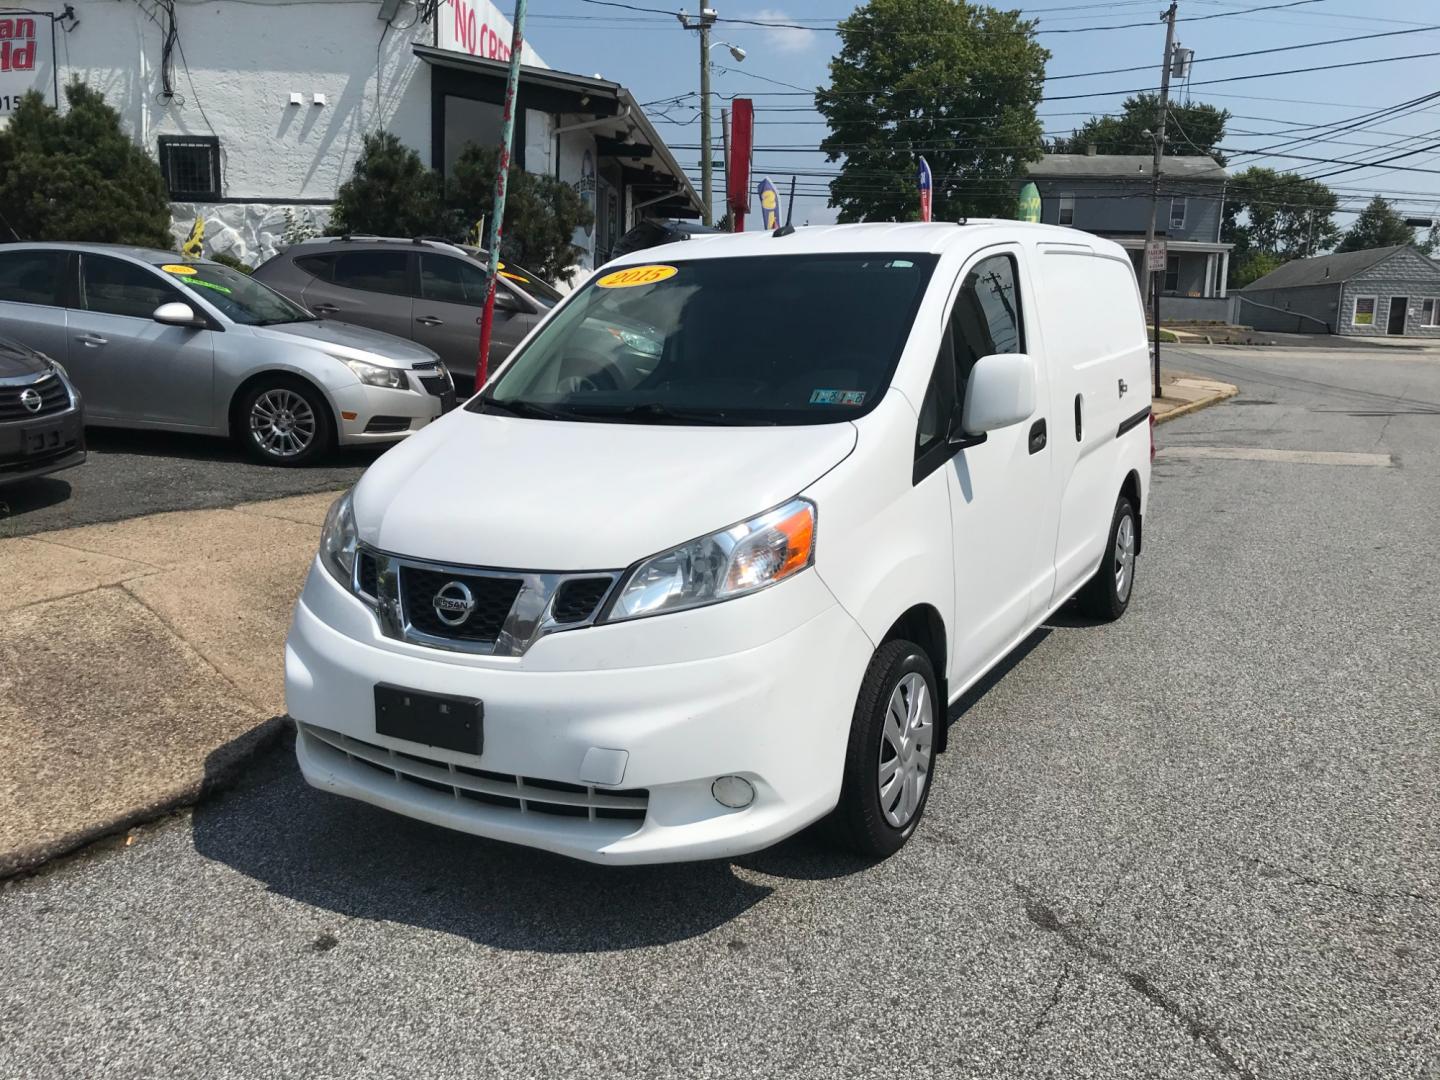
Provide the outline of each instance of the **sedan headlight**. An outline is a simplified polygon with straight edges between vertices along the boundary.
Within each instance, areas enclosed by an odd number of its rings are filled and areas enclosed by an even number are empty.
[[[327,513],[322,530],[319,555],[323,564],[347,590],[352,588],[358,543],[358,532],[353,512],[352,493],[348,491],[334,502]]]
[[[797,498],[756,517],[644,560],[631,571],[604,621],[614,621],[697,607],[741,596],[779,582],[813,564],[816,508],[809,500]]]
[[[405,369],[393,368],[356,359],[337,356],[364,385],[401,390],[411,389]]]

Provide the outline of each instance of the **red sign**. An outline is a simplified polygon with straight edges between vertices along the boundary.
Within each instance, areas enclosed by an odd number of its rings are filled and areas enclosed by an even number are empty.
[[[451,39],[455,48],[477,56],[508,62],[511,51],[509,39],[510,27],[499,17],[490,4],[478,4],[463,0],[451,0],[453,18]],[[442,40],[441,48],[447,44]],[[480,10],[477,19],[477,6]]]
[[[36,24],[33,18],[22,17],[18,18],[0,18],[0,73],[14,71],[33,71],[35,67],[36,51]]]
[[[737,98],[732,101],[732,121],[730,157],[726,164],[727,202],[736,222],[736,231],[744,231],[744,214],[750,209],[750,174],[754,135],[754,108],[752,99]]]

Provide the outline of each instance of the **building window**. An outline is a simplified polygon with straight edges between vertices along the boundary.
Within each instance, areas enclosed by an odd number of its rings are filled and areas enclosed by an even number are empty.
[[[171,199],[179,201],[212,201],[221,198],[221,170],[219,140],[213,136],[159,136],[159,155],[160,165]]]
[[[1176,255],[1168,255],[1166,262],[1166,268],[1164,280],[1164,292],[1168,294],[1178,293],[1180,268],[1180,257]]]
[[[1359,326],[1369,326],[1374,324],[1377,298],[1373,296],[1363,297],[1356,297],[1352,325]]]
[[[1073,194],[1061,194],[1059,197],[1058,224],[1065,226],[1074,225],[1074,213],[1075,199]]]
[[[1171,201],[1169,228],[1173,230],[1183,229],[1186,221],[1187,203],[1187,197],[1174,197]]]
[[[1422,312],[1421,325],[1427,327],[1440,327],[1440,299],[1434,298],[1427,298],[1422,301]]]

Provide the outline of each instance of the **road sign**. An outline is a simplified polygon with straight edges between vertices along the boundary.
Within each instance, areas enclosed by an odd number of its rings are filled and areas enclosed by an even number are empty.
[[[1167,262],[1167,251],[1166,240],[1156,240],[1148,243],[1146,251],[1147,255],[1146,262],[1148,272],[1165,272]]]

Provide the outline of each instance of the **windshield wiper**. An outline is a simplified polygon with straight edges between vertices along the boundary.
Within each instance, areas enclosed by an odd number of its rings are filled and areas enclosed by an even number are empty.
[[[680,409],[654,402],[624,406],[597,406],[576,408],[575,412],[581,415],[607,419],[618,419],[643,423],[658,423],[695,424],[707,426],[775,426],[775,421],[728,413],[724,410],[702,410]]]
[[[571,420],[580,419],[578,415],[568,410],[540,405],[518,399],[502,402],[490,396],[483,396],[479,399],[483,412],[491,412],[525,418],[552,420]]]

